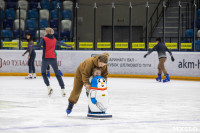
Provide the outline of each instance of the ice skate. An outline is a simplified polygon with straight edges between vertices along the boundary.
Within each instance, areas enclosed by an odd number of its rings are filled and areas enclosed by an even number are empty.
[[[26,79],[32,79],[32,74],[29,73],[29,75],[24,78]]]
[[[37,74],[33,73],[32,78],[35,79],[36,79],[36,75]]]
[[[61,89],[62,96],[65,97],[66,96],[65,89]]]
[[[156,81],[161,82],[162,78],[161,79],[161,74],[158,74],[158,78],[157,76]]]
[[[66,111],[66,112],[68,116],[72,111],[74,104],[70,102],[69,103],[68,107]]]
[[[165,80],[164,78],[163,83],[171,81],[170,80],[169,73],[168,75],[167,73]]]
[[[60,76],[63,76],[63,74],[60,69],[59,72]]]
[[[50,71],[47,71],[47,77],[50,78]]]
[[[48,94],[49,96],[53,93],[53,89],[49,86],[48,87]]]

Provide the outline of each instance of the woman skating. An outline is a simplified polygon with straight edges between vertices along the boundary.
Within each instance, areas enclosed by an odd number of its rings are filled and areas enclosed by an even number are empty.
[[[22,56],[23,56],[27,53],[29,53],[28,58],[29,73],[27,77],[24,78],[29,79],[36,78],[35,69],[34,61],[35,61],[36,54],[34,48],[32,47],[34,44],[34,43],[33,39],[32,34],[28,33],[26,36],[27,41],[28,43],[28,47],[26,51]]]

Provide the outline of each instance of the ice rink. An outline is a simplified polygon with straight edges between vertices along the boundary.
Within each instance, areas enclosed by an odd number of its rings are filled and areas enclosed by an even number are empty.
[[[84,88],[78,102],[74,107],[73,111],[68,117],[65,111],[68,104],[68,98],[73,86],[73,77],[64,77],[64,83],[65,81],[67,96],[62,98],[60,88],[55,77],[51,77],[50,81],[54,92],[51,97],[47,96],[47,89],[41,76],[36,79],[26,81],[24,77],[0,77],[0,133],[200,133],[200,82],[194,81],[183,81],[173,80],[168,83],[161,83],[157,82],[153,79],[144,79],[112,78],[108,78],[108,88],[110,99],[110,110],[113,116],[112,119],[105,120],[87,119],[87,99]]]

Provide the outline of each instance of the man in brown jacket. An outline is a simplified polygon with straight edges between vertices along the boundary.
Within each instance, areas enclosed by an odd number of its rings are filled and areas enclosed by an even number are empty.
[[[78,100],[82,90],[83,85],[84,85],[87,91],[87,93],[90,89],[89,79],[92,74],[92,70],[97,67],[98,68],[102,69],[101,70],[102,75],[101,76],[105,78],[107,80],[108,71],[107,66],[109,55],[108,53],[103,53],[103,54],[93,57],[91,57],[85,60],[85,61],[80,64],[76,71],[75,77],[74,78],[74,82],[73,89],[68,100],[69,102],[69,104],[67,110],[66,109],[67,114],[70,114],[72,110],[74,104],[76,104]]]

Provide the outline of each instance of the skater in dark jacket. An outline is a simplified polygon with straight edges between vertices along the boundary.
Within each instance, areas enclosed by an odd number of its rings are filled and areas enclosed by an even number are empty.
[[[24,78],[29,79],[36,78],[35,69],[34,63],[36,55],[34,48],[32,47],[34,44],[34,43],[33,39],[32,34],[28,33],[26,36],[27,41],[28,43],[28,47],[24,54],[21,56],[23,56],[27,53],[29,53],[28,58],[29,73],[27,77]]]
[[[58,81],[61,88],[62,95],[65,96],[65,88],[63,80],[59,73],[58,67],[57,60],[55,52],[56,45],[64,46],[73,48],[72,47],[72,46],[64,44],[65,43],[60,42],[55,39],[53,33],[54,35],[54,30],[51,28],[47,28],[45,29],[46,33],[45,37],[43,37],[38,45],[34,46],[35,47],[39,47],[43,46],[43,50],[42,63],[41,71],[44,81],[48,88],[48,95],[51,95],[53,91],[53,90],[50,85],[49,81],[47,77],[46,72],[48,65],[51,65],[54,71],[56,77]]]
[[[164,64],[167,58],[166,53],[166,51],[169,52],[170,56],[171,56],[171,60],[174,61],[174,58],[171,51],[166,47],[164,43],[161,42],[161,38],[157,38],[156,41],[157,45],[156,45],[149,51],[148,52],[148,53],[144,55],[144,58],[146,58],[146,56],[150,54],[154,51],[156,50],[158,54],[159,61],[158,68],[158,77],[155,79],[160,82],[161,82],[162,78],[161,79],[162,71],[166,77],[163,81],[163,82],[167,82],[171,80],[170,79],[169,75],[166,70]]]

